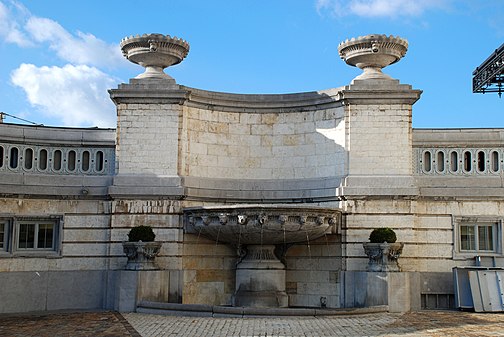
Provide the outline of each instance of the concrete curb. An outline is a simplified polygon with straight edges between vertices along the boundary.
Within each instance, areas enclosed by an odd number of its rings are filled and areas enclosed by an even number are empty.
[[[168,303],[145,301],[140,301],[137,306],[136,312],[141,313],[175,316],[210,317],[265,317],[269,316],[273,317],[278,316],[333,316],[358,315],[387,312],[389,308],[387,305],[362,308],[323,309],[319,308],[263,308],[241,307],[215,306],[199,304],[190,304]]]

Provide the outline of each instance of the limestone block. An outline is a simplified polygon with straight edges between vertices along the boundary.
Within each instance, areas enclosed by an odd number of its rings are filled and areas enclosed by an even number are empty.
[[[231,112],[227,112],[219,111],[218,114],[218,120],[221,122],[227,123],[236,124],[240,123],[240,115],[239,113]]]
[[[170,288],[170,270],[161,270],[159,271],[153,270],[149,271],[140,271],[138,274],[137,301],[146,301],[169,302]]]
[[[63,236],[65,243],[78,242],[105,242],[109,241],[110,237],[110,229],[64,229]]]
[[[77,256],[73,257],[66,257],[59,259],[55,259],[54,263],[51,267],[51,270],[104,270],[108,268],[107,262],[108,258],[103,256],[88,256],[82,257]],[[124,266],[126,263],[126,258],[124,258]]]
[[[298,270],[286,270],[286,282],[296,282],[294,283],[303,282],[315,282],[315,281],[319,282],[326,283],[330,282],[330,271],[318,271],[320,270],[309,272],[311,273],[307,273],[303,269],[302,271]]]
[[[183,261],[183,269],[194,269],[198,270],[209,269],[227,269],[224,267],[232,267],[228,264],[226,265],[225,258],[219,257],[212,257],[190,256],[184,256]]]
[[[212,243],[206,243],[204,241],[200,243],[196,242],[193,244],[187,244],[187,242],[184,242],[183,251],[185,256],[231,256],[231,257],[236,255],[236,251],[232,249],[229,245]]]
[[[64,228],[88,228],[92,229],[105,228],[110,228],[110,219],[111,219],[110,215],[105,214],[99,215],[84,215],[86,216],[70,214],[65,214],[64,221]]]
[[[223,282],[207,282],[203,283],[186,283],[183,289],[183,294],[182,298],[184,304],[199,304],[203,303],[213,305],[229,305],[231,301],[231,296],[232,294],[224,292],[224,286]]]
[[[172,256],[159,256],[157,257],[156,258],[156,263],[160,269],[181,270],[182,268],[182,260],[180,257]],[[126,264],[125,262],[124,265]]]
[[[261,120],[262,116],[261,114],[251,113],[247,113],[245,114],[240,114],[240,123],[243,124],[261,124]]]
[[[71,242],[63,242],[62,247],[62,255],[66,257],[73,256],[106,256],[108,252],[108,243],[93,243]]]

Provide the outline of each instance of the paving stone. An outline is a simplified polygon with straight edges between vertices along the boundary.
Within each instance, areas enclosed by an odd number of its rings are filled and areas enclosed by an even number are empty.
[[[297,336],[406,336],[410,337],[425,336],[504,336],[504,313],[476,313],[452,311],[422,311],[402,314],[378,313],[342,316],[268,317],[223,318],[207,317],[179,317],[137,313],[93,312],[32,314],[28,315],[0,315],[0,336],[18,337],[101,336],[129,336],[133,337],[168,336]]]

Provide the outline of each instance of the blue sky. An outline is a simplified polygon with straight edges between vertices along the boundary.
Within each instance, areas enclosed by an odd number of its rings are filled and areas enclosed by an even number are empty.
[[[206,90],[242,93],[287,93],[319,90],[347,85],[361,70],[346,65],[338,56],[337,45],[348,38],[371,34],[397,35],[409,40],[409,51],[401,61],[386,68],[383,72],[424,92],[413,108],[413,126],[434,128],[457,127],[504,127],[504,101],[495,94],[473,94],[471,88],[472,71],[504,42],[504,0],[312,0],[202,1],[64,0],[0,0],[0,111],[46,125],[115,127],[115,107],[108,97],[107,89],[113,88],[144,71],[141,67],[130,63],[122,57],[118,46],[122,37],[145,33],[162,33],[186,39],[191,47],[188,57],[180,64],[166,70],[179,84]],[[6,122],[20,122],[7,117]]]

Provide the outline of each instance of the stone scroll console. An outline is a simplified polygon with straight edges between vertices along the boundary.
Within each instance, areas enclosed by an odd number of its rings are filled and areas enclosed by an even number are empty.
[[[135,242],[123,242],[123,250],[126,255],[128,259],[127,264],[125,268],[127,270],[155,270],[159,269],[155,263],[155,257],[159,255],[162,244],[161,242],[146,242],[139,241]]]
[[[363,245],[365,253],[368,256],[369,260],[367,267],[367,271],[374,272],[397,272],[401,271],[398,261],[404,247],[404,243],[397,242],[395,243],[376,243],[364,242]]]

